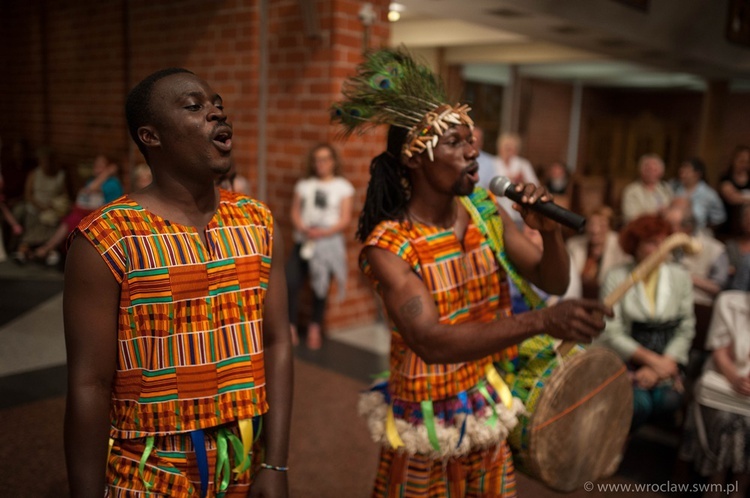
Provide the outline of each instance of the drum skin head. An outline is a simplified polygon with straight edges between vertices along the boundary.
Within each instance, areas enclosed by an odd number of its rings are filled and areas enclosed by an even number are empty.
[[[633,411],[633,395],[631,382],[624,364],[616,354],[604,348],[595,347],[584,352],[567,357],[562,366],[558,366],[548,379],[529,422],[530,429],[527,462],[530,471],[549,487],[560,491],[569,492],[581,487],[584,483],[614,474],[619,464],[629,430]]]

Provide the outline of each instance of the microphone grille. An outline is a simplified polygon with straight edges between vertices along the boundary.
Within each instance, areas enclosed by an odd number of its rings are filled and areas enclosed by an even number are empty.
[[[495,176],[490,182],[489,189],[494,195],[499,196],[505,196],[505,193],[512,184],[509,178],[502,176]]]

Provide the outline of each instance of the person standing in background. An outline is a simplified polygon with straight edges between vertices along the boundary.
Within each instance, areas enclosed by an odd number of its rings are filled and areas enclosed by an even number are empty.
[[[322,344],[325,307],[332,275],[336,278],[340,300],[344,295],[348,271],[344,233],[351,221],[354,191],[352,184],[341,175],[341,164],[336,150],[329,144],[324,143],[311,148],[307,158],[307,176],[295,184],[291,210],[291,218],[294,229],[293,238],[295,243],[286,266],[288,292],[290,331],[293,343],[297,342],[297,325],[299,309],[299,296],[304,279],[308,276],[313,293],[313,307],[312,316],[307,328],[306,346],[311,349],[319,349]]]

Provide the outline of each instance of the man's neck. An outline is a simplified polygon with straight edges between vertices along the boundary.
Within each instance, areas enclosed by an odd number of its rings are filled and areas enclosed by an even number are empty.
[[[192,189],[188,186],[180,184],[171,184],[163,185],[155,181],[148,188],[131,197],[145,208],[170,221],[184,225],[199,228],[205,227],[213,216],[218,206],[220,198],[217,188],[212,184],[200,189]]]
[[[457,204],[454,197],[450,196],[442,202],[430,202],[414,199],[410,202],[407,211],[408,216],[414,221],[432,226],[436,226],[446,228],[452,227],[456,222],[457,208]]]

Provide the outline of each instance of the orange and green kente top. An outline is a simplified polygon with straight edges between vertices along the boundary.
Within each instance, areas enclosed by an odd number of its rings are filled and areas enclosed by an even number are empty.
[[[117,336],[117,367],[114,379],[110,414],[112,438],[129,438],[178,433],[217,426],[228,422],[254,417],[267,411],[265,383],[262,316],[270,272],[273,238],[273,219],[268,207],[243,195],[222,190],[219,207],[205,229],[205,245],[195,228],[170,222],[148,211],[127,196],[122,197],[84,219],[75,232],[87,238],[98,251],[121,287]]]
[[[461,242],[452,228],[434,227],[417,222],[391,221],[380,222],[366,240],[365,247],[372,246],[390,251],[405,261],[431,292],[438,312],[440,323],[455,325],[470,322],[490,322],[501,316],[509,316],[511,307],[507,279],[482,231],[471,221]],[[476,386],[485,373],[487,365],[495,361],[515,357],[517,350],[515,346],[497,354],[475,361],[451,364],[426,364],[404,341],[392,320],[390,320],[391,338],[389,392],[394,398],[413,402],[451,398]],[[360,268],[371,280],[379,293],[380,287],[363,250],[360,256]]]

